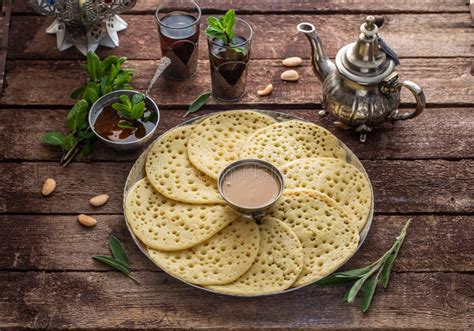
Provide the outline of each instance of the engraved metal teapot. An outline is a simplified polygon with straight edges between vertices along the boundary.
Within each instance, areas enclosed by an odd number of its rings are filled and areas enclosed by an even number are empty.
[[[398,74],[394,70],[399,63],[397,56],[378,35],[378,29],[373,16],[367,16],[365,21],[360,28],[360,34],[356,42],[346,45],[338,51],[335,64],[328,58],[324,52],[321,41],[313,25],[309,23],[301,23],[297,26],[298,30],[306,35],[310,42],[312,50],[312,63],[315,74],[323,84],[323,110],[319,113],[324,116],[329,112],[336,118],[335,125],[344,129],[353,128],[360,134],[360,140],[364,142],[369,131],[385,122],[410,119],[416,117],[424,110],[426,102],[422,89],[416,84],[410,81],[398,82]],[[416,107],[414,111],[406,112],[400,112],[398,108],[400,103],[400,92],[402,87],[407,88],[414,96],[416,100]]]

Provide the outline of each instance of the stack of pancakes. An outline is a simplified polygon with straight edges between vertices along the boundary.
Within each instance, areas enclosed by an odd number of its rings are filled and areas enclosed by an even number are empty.
[[[150,257],[163,270],[183,280],[223,293],[251,296],[279,292],[291,287],[301,286],[318,280],[332,273],[355,253],[359,240],[359,233],[364,227],[370,212],[372,198],[369,182],[357,168],[346,162],[346,153],[336,137],[323,128],[311,123],[295,120],[277,122],[270,116],[254,111],[227,111],[209,117],[197,124],[178,127],[161,136],[150,148],[146,162],[146,177],[136,183],[128,192],[125,204],[126,219],[137,238],[146,246]],[[259,224],[242,216],[225,204],[217,189],[217,179],[221,171],[231,162],[247,158],[257,158],[270,162],[279,168],[285,178],[285,192]]]

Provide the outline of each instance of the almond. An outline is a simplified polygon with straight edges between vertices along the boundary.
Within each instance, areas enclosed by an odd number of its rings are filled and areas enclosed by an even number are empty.
[[[88,227],[92,227],[96,225],[97,224],[97,220],[94,218],[90,216],[84,214],[80,214],[79,216],[78,214],[78,222],[82,225]]]
[[[54,191],[56,187],[56,181],[53,179],[52,178],[48,178],[43,184],[42,189],[42,194],[43,196],[47,196],[54,192]]]
[[[89,201],[89,203],[93,206],[98,207],[103,205],[108,202],[109,196],[110,195],[104,194],[100,195],[99,195],[92,197]]]
[[[294,67],[298,66],[302,64],[302,59],[299,57],[291,57],[284,59],[282,62],[283,65],[289,67]]]
[[[296,81],[299,79],[299,75],[297,71],[293,70],[286,70],[288,71],[284,71],[280,76],[282,80],[289,81]]]
[[[260,90],[257,91],[257,94],[260,96],[265,96],[270,94],[270,92],[271,94],[273,90],[273,86],[274,85],[271,84],[267,85],[264,89]]]

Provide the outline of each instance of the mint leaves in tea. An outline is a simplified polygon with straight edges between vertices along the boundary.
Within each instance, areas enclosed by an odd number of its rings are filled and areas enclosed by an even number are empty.
[[[235,12],[231,8],[224,16],[219,18],[213,17],[208,18],[208,26],[205,33],[208,37],[208,42],[210,62],[213,97],[227,101],[234,101],[238,100],[245,94],[248,63],[250,59],[251,42],[253,31],[248,23],[240,19],[235,17]]]

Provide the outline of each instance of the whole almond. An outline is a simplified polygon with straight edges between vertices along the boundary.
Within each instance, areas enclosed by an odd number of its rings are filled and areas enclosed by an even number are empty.
[[[270,92],[271,94],[273,90],[273,86],[274,85],[271,84],[267,85],[264,89],[260,90],[257,91],[257,94],[260,96],[265,96],[270,94]]]
[[[82,225],[88,227],[92,227],[96,225],[97,224],[97,220],[94,218],[90,216],[84,214],[80,214],[79,216],[78,214],[78,222]]]
[[[56,187],[56,181],[53,179],[52,178],[48,178],[43,184],[42,189],[42,194],[43,196],[47,196],[54,192],[54,191]]]
[[[101,194],[103,195],[99,195],[92,197],[89,201],[89,202],[91,205],[96,207],[104,205],[108,201],[109,197],[109,195],[105,194]]]
[[[288,71],[284,71],[280,76],[282,80],[289,81],[296,81],[299,79],[299,75],[297,71],[293,70],[286,70]]]
[[[291,57],[284,59],[282,62],[283,65],[289,67],[294,67],[298,66],[302,64],[302,59],[299,57]]]

